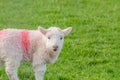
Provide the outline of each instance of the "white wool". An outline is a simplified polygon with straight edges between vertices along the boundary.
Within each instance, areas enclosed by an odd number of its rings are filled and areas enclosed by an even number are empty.
[[[35,76],[36,80],[43,80],[44,75],[46,68],[46,64],[49,63],[54,63],[57,59],[59,55],[63,45],[64,40],[64,36],[65,36],[70,33],[72,28],[69,28],[62,30],[61,29],[56,27],[52,27],[48,29],[45,29],[41,27],[39,27],[38,30],[28,30],[29,34],[29,42],[30,46],[29,47],[27,56],[24,56],[25,53],[22,45],[21,44],[21,31],[23,30],[13,29],[6,29],[6,30],[2,32],[0,30],[0,65],[1,65],[5,64],[6,72],[10,80],[19,80],[18,76],[17,75],[17,71],[21,61],[24,60],[28,60],[32,62],[35,73]]]

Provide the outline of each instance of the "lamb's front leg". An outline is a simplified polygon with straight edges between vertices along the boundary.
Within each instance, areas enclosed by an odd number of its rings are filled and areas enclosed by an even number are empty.
[[[36,80],[44,80],[44,74],[46,69],[46,65],[44,64],[45,65],[41,64],[35,64],[37,65],[33,65],[34,70],[35,74],[35,76]]]
[[[19,61],[14,59],[11,59],[5,62],[6,69],[6,72],[9,78],[9,80],[19,80],[17,73],[19,65],[20,65],[20,59]]]

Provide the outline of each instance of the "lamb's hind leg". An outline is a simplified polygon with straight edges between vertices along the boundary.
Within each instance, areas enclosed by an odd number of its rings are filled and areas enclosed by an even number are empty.
[[[20,65],[20,62],[21,60],[16,59],[18,60],[12,59],[10,59],[6,61],[5,64],[6,68],[6,72],[8,76],[9,80],[19,80],[17,73],[19,65]]]

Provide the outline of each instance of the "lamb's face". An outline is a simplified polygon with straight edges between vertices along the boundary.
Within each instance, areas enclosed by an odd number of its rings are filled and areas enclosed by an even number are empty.
[[[48,30],[45,36],[46,38],[46,48],[50,51],[55,53],[59,53],[61,50],[63,45],[64,39],[64,35],[63,31],[58,28],[54,27],[53,27],[49,29]]]
[[[64,36],[68,35],[71,31],[72,28],[69,28],[62,30],[56,27],[52,27],[48,29],[45,29],[41,27],[39,27],[40,32],[42,33],[45,38],[46,49],[50,52],[54,53],[59,54],[62,48],[64,40]]]

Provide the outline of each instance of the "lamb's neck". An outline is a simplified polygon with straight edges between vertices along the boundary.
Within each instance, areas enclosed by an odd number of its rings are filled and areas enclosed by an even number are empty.
[[[30,38],[31,42],[30,40],[32,53],[34,53],[34,50],[35,52],[37,48],[44,44],[43,36],[42,36],[40,32],[36,30],[37,31],[32,31],[30,35]]]

